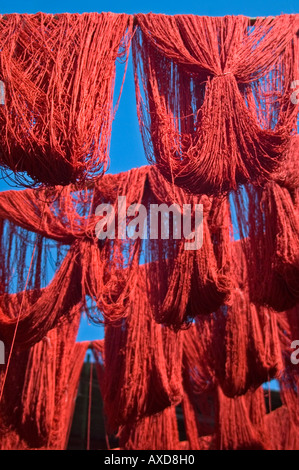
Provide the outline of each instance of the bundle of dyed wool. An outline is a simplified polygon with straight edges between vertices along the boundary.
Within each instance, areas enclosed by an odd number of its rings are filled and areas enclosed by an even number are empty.
[[[264,383],[280,375],[283,368],[283,364],[276,317],[276,313],[266,308],[258,307],[249,302],[248,295],[240,290],[236,290],[232,297],[231,306],[224,306],[217,312],[211,326],[212,340],[210,354],[210,366],[214,371],[215,377],[225,395],[231,398],[246,394],[248,390],[255,390]]]
[[[260,378],[260,382],[253,377],[258,368],[250,367],[252,382],[240,396],[227,397],[217,383],[217,377],[208,365],[207,355],[211,355],[216,343],[211,341],[211,334],[197,324],[182,332],[183,336],[183,379],[184,393],[181,404],[184,418],[184,431],[180,429],[180,439],[185,433],[184,442],[178,440],[178,423],[179,409],[164,403],[165,408],[158,413],[153,412],[148,416],[142,416],[138,419],[131,414],[118,428],[119,448],[133,450],[142,449],[161,450],[190,449],[194,450],[217,449],[241,450],[298,448],[298,432],[296,424],[291,419],[291,424],[283,421],[283,427],[287,433],[284,441],[274,432],[281,421],[282,413],[291,416],[295,409],[289,399],[286,407],[282,407],[279,412],[271,412],[267,415],[264,390],[257,385],[266,379]],[[121,348],[122,354],[127,355],[128,349],[121,338],[121,327],[117,327],[119,334],[113,333],[113,340],[106,336],[104,350],[102,342],[95,342],[95,350],[100,366],[99,382],[104,398],[107,391],[105,381],[111,383],[114,376],[114,386],[110,388],[109,397],[121,390],[122,397],[130,397],[131,402],[136,398],[136,404],[143,402],[144,398],[150,399],[147,393],[140,399],[140,387],[132,384],[121,382],[119,378],[124,376],[120,369],[111,366],[112,351]],[[131,355],[131,359],[127,365],[125,376],[128,372],[131,363],[131,373],[135,376],[132,367],[137,371],[140,345],[138,340],[137,347],[137,358]],[[105,411],[108,421],[116,413],[110,402],[105,402]],[[122,412],[124,403],[121,398],[118,413]],[[207,323],[207,319],[199,318],[198,324]],[[136,309],[132,315],[137,319],[140,312]],[[163,357],[161,353],[155,354],[155,360]],[[121,356],[117,354],[114,363],[119,362]],[[130,344],[136,344],[130,337]],[[110,357],[106,363],[107,351]],[[240,318],[245,313],[239,311]],[[271,422],[273,426],[273,432],[269,426]],[[153,403],[153,391],[150,395]],[[152,382],[148,375],[148,383]],[[142,332],[145,327],[141,324]],[[109,331],[114,327],[109,326]],[[276,340],[278,347],[280,342]]]
[[[20,330],[18,337],[20,341],[31,345],[42,337],[48,329],[53,328],[63,312],[80,299],[87,295],[96,301],[98,308],[95,318],[100,321],[103,317],[111,321],[121,318],[125,313],[130,298],[134,296],[134,286],[140,253],[140,240],[136,240],[119,238],[117,222],[116,223],[116,236],[102,240],[97,237],[97,224],[103,223],[103,214],[95,211],[100,204],[110,204],[118,218],[118,194],[125,194],[128,205],[139,202],[143,195],[146,171],[141,169],[115,176],[104,176],[103,187],[100,185],[91,190],[76,191],[70,187],[63,188],[16,191],[9,191],[0,195],[0,233],[1,237],[0,248],[1,263],[0,270],[2,301],[5,305],[5,294],[17,293],[21,298],[25,285],[30,289],[43,289],[39,292],[36,306],[31,305],[31,312],[23,305],[19,324]],[[0,315],[2,324],[1,334],[8,337],[14,329],[15,319],[2,310]],[[54,278],[49,280],[49,272],[53,272]],[[40,336],[30,338],[35,333]],[[125,223],[127,206],[125,205]],[[130,194],[127,187],[131,187]],[[115,192],[117,186],[119,191]],[[29,275],[26,281],[29,268]]]
[[[155,320],[178,330],[199,315],[207,315],[217,311],[222,305],[230,304],[234,289],[245,289],[248,284],[250,301],[282,311],[298,303],[298,207],[294,197],[284,185],[271,181],[263,189],[248,185],[233,194],[233,198],[221,197],[193,196],[166,181],[154,167],[143,167],[116,175],[105,175],[92,188],[80,191],[70,187],[38,190],[10,191],[0,194],[1,240],[1,294],[21,292],[25,285],[29,259],[33,253],[27,288],[32,289],[44,288],[33,310],[43,312],[39,320],[21,319],[25,324],[23,342],[31,345],[42,336],[29,340],[35,324],[41,332],[54,327],[68,301],[76,303],[80,297],[90,296],[95,306],[94,313],[88,309],[89,316],[95,321],[113,322],[126,316],[130,302],[134,299],[139,262],[144,259],[147,263],[146,287]],[[57,249],[56,274],[50,285],[46,280],[50,246]],[[13,330],[15,320],[2,318],[4,336]],[[153,206],[157,213],[157,235],[152,237]],[[201,204],[203,211],[196,231],[194,226],[197,215],[195,208]],[[241,240],[237,244],[233,241],[232,220]],[[166,205],[168,220],[159,217]],[[189,231],[184,233],[187,212]],[[241,280],[237,269],[246,271]],[[162,234],[168,222],[168,233]],[[195,247],[193,240],[199,242],[199,247]],[[198,235],[202,230],[202,241]]]
[[[86,302],[84,307],[92,321],[105,321],[105,342],[95,342],[93,346],[101,392],[103,397],[108,432],[117,431],[121,448],[130,449],[152,448],[229,449],[252,449],[291,445],[289,439],[283,444],[266,436],[267,424],[263,394],[259,388],[265,381],[279,377],[283,399],[291,420],[292,428],[297,434],[298,374],[288,363],[290,344],[298,332],[297,309],[279,314],[261,304],[267,303],[259,298],[254,302],[253,281],[257,286],[256,251],[268,245],[266,237],[273,229],[278,236],[269,242],[263,261],[276,266],[273,260],[281,260],[275,269],[292,287],[290,272],[296,268],[296,242],[288,245],[283,238],[297,240],[297,208],[293,193],[276,177],[263,188],[248,186],[234,195],[234,206],[230,207],[228,197],[192,196],[166,181],[155,168],[145,167],[117,175],[106,175],[90,189],[75,191],[73,187],[6,192],[0,195],[0,258],[0,338],[15,348],[7,377],[3,368],[0,380],[5,409],[1,407],[0,445],[21,448],[65,448],[80,371],[88,344],[73,346],[75,331],[67,329],[78,325],[78,312],[88,295],[94,301],[91,309]],[[185,250],[181,240],[175,239],[173,230],[169,239],[145,239],[127,236],[138,231],[134,219],[142,204],[150,215],[151,205],[164,202],[179,205],[190,204],[191,215],[196,204],[203,204],[203,246],[198,250]],[[181,443],[177,433],[176,406],[183,408],[186,439]],[[235,211],[241,240],[232,240],[232,222]],[[114,237],[102,237],[114,224]],[[54,260],[53,279],[45,275]],[[65,402],[65,389],[69,392],[70,401]],[[73,353],[67,353],[68,337]],[[53,343],[61,355],[58,361]],[[143,255],[148,264],[140,266]],[[79,363],[73,360],[75,354],[80,358]],[[63,427],[59,417],[65,416]],[[250,195],[247,207],[245,194]],[[191,243],[187,236],[182,242]],[[280,422],[276,415],[270,419]]]
[[[81,370],[89,343],[75,343],[80,320],[80,308],[75,308],[71,315],[71,321],[65,321],[56,328],[52,330],[38,343],[33,347],[24,351],[14,350],[7,376],[4,381],[4,366],[0,366],[0,382],[2,399],[0,406],[1,425],[0,436],[0,448],[8,450],[29,449],[41,449],[64,450],[67,445]]]
[[[23,291],[28,265],[25,261],[31,256],[31,246],[35,247],[28,288],[44,287],[53,291],[51,303],[64,288],[72,300],[72,290],[76,290],[74,299],[81,295],[91,297],[95,306],[95,314],[88,310],[88,314],[95,321],[115,321],[127,315],[129,302],[133,301],[139,263],[143,258],[147,263],[147,289],[154,317],[158,322],[180,329],[194,317],[215,311],[229,298],[234,278],[231,268],[231,217],[227,198],[193,197],[169,183],[152,167],[144,167],[116,175],[106,175],[93,184],[93,188],[77,191],[72,187],[16,191],[9,191],[0,195],[1,239],[2,266],[0,270],[3,293],[11,293]],[[61,265],[50,285],[44,280],[49,266],[49,245],[57,248],[57,267]],[[49,304],[50,313],[44,315],[53,326],[59,315]],[[171,205],[167,221],[162,214],[167,202]],[[8,276],[13,269],[16,273],[15,280],[12,284]],[[152,217],[152,207],[157,209],[157,220]],[[203,206],[203,215],[198,215],[196,207]],[[63,289],[55,289],[60,281],[63,282]],[[169,223],[167,237],[162,233]],[[156,223],[157,235],[153,237]]]
[[[173,213],[167,220],[170,224],[168,238],[163,233],[165,217],[160,219],[156,239],[147,240],[144,247],[147,266],[147,273],[149,297],[156,321],[178,329],[198,315],[211,313],[218,309],[229,297],[232,285],[232,274],[230,270],[230,251],[231,239],[230,235],[231,223],[227,199],[221,199],[204,196],[199,197],[190,195],[178,187],[167,182],[154,167],[148,173],[148,186],[145,192],[146,206],[149,214],[154,206],[164,208],[166,203]],[[197,211],[202,205],[202,217]]]
[[[125,426],[121,428],[119,435],[120,447],[125,450],[173,450],[178,449],[180,444],[179,437],[178,426],[175,407],[168,407],[165,410],[158,414],[154,414],[139,421],[135,422],[133,426]]]
[[[293,427],[290,418],[288,410],[284,405],[268,414],[265,419],[266,425],[267,433],[271,440],[271,446],[270,450],[299,450],[299,437],[297,429]]]
[[[241,242],[245,256],[248,274],[248,282],[251,301],[271,307],[278,311],[283,311],[297,305],[299,298],[299,228],[298,209],[294,200],[294,195],[285,187],[272,181],[260,189],[248,184],[233,195],[239,233],[241,237]]]
[[[273,18],[257,18],[253,27],[248,18],[241,16],[228,16],[220,18],[179,15],[173,16],[149,14],[137,14],[138,27],[133,42],[136,89],[140,127],[148,160],[155,163],[163,175],[169,180],[193,193],[202,194],[213,194],[236,188],[240,184],[250,181],[260,182],[269,179],[287,150],[292,130],[296,128],[297,107],[291,102],[292,84],[298,73],[298,42],[299,15],[283,15]]]
[[[20,14],[6,15],[0,19],[0,47],[1,51],[0,78],[5,91],[4,103],[0,104],[0,164],[15,173],[15,180],[31,185],[41,183],[48,185],[66,184],[83,181],[107,170],[112,121],[114,116],[113,101],[115,74],[115,61],[128,55],[132,30],[132,17],[126,14],[96,13],[51,15],[40,13],[33,15]],[[18,172],[27,172],[25,176]]]
[[[286,405],[289,415],[289,419],[295,431],[299,429],[299,373],[297,361],[298,353],[297,343],[299,332],[299,303],[296,306],[288,311],[278,315],[279,332],[284,364],[283,371],[279,378],[282,402]]]
[[[291,139],[289,146],[284,159],[281,164],[277,172],[272,175],[272,179],[281,186],[287,188],[291,194],[295,193],[299,186],[299,172],[298,168],[299,150],[299,134],[294,134]]]
[[[202,405],[202,397],[196,397],[196,402],[192,403],[187,394],[185,394],[182,404],[186,437],[188,445],[187,449],[194,450],[207,450],[211,448],[212,442],[213,427],[210,420],[211,416],[207,414],[203,415],[198,413],[198,405]],[[205,421],[203,418],[204,415]]]
[[[218,403],[216,431],[216,448],[222,450],[267,450],[267,443],[264,429],[264,419],[266,414],[263,389],[260,389],[253,393],[249,392],[245,395],[231,399],[226,397],[220,389],[218,391]]]
[[[81,243],[82,275],[82,284],[84,295],[90,296],[97,306],[96,314],[93,318],[96,322],[99,318],[98,311],[100,310],[105,320],[111,322],[118,320],[127,315],[129,302],[135,297],[135,288],[138,275],[138,269],[142,248],[142,238],[128,235],[128,228],[134,216],[135,210],[129,215],[129,208],[138,207],[143,201],[145,184],[148,170],[146,166],[126,172],[114,176],[105,175],[96,186],[93,192],[93,202],[92,211],[87,232],[88,238],[85,244]]]
[[[146,416],[150,416],[159,412],[170,406],[180,403],[183,393],[181,369],[182,361],[182,332],[176,333],[157,324],[154,320],[146,294],[145,267],[140,267],[138,273],[138,282],[135,292],[134,301],[130,303],[129,310],[125,319],[113,325],[106,325],[105,332],[104,365],[105,369],[104,379],[101,386],[107,419],[107,424],[109,431],[114,431],[123,425],[128,426]]]

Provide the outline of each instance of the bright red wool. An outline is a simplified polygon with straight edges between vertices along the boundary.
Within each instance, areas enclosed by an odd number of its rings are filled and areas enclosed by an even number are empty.
[[[195,194],[213,194],[237,188],[239,184],[267,180],[286,152],[292,130],[296,128],[297,107],[291,102],[292,84],[298,75],[298,43],[299,15],[283,15],[273,18],[257,18],[254,27],[250,26],[249,19],[243,16],[228,16],[220,18],[179,15],[173,16],[150,14],[137,14],[137,30],[133,40],[136,89],[140,127],[148,160],[154,163],[167,179]]]
[[[108,165],[112,121],[114,116],[113,99],[116,59],[127,57],[132,33],[132,17],[125,14],[101,13],[47,15],[42,12],[35,15],[17,14],[3,16],[0,22],[0,48],[1,52],[0,79],[5,85],[5,104],[0,106],[0,164],[15,173],[15,180],[32,184],[42,183],[47,185],[68,184],[72,182],[80,182],[105,171]],[[18,173],[27,171],[28,177]]]

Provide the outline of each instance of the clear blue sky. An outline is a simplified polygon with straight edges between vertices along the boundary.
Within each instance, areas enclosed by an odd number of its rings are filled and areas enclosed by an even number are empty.
[[[296,13],[298,10],[298,0],[290,0],[286,2],[279,0],[263,0],[265,1],[252,0],[247,2],[234,0],[229,0],[225,1],[215,0],[213,2],[201,1],[192,1],[184,2],[175,0],[169,1],[145,0],[139,3],[133,0],[118,1],[110,2],[103,2],[92,0],[87,0],[80,2],[77,0],[40,0],[25,2],[18,0],[10,0],[0,8],[2,13],[10,13],[14,12],[23,13],[34,13],[41,11],[49,13],[74,12],[80,13],[85,12],[100,11],[110,11],[118,13],[124,12],[131,14],[141,12],[146,13],[151,12],[169,14],[184,14],[188,13],[192,14],[201,15],[220,16],[228,14],[242,14],[250,16],[261,16],[277,15],[281,13]]]
[[[233,15],[241,14],[252,17],[261,16],[274,16],[283,13],[298,13],[299,7],[299,0],[284,1],[280,0],[250,0],[246,1],[229,0],[223,1],[217,0],[200,2],[192,0],[187,2],[174,0],[170,1],[145,0],[141,3],[131,0],[108,2],[103,2],[92,0],[85,0],[80,2],[76,0],[37,0],[25,2],[18,0],[11,0],[7,2],[2,2],[0,9],[0,14],[19,13],[35,13],[41,11],[48,13],[60,13],[65,12],[74,13],[110,11],[118,13],[122,12],[132,14],[140,12],[146,13],[151,12],[169,14],[190,14],[214,16]],[[114,173],[147,164],[143,150],[137,119],[132,68],[131,60],[130,62],[119,108],[114,122],[112,136],[111,151],[110,155],[111,159],[110,172]],[[90,340],[98,338],[100,333],[99,328],[89,325],[84,320],[80,329],[78,340]],[[4,181],[0,180],[0,190],[10,189]],[[121,83],[118,76],[117,84]]]

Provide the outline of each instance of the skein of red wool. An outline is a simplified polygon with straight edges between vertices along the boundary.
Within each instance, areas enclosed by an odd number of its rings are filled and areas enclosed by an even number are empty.
[[[127,308],[126,318],[106,325],[105,332],[104,367],[104,375],[101,387],[107,421],[107,427],[109,431],[115,431],[122,425],[130,426],[147,416],[156,414],[168,407],[179,404],[182,398],[183,390],[181,373],[182,363],[182,332],[175,333],[170,329],[156,323],[153,317],[150,304],[146,294],[146,272],[143,266],[136,273],[138,281],[133,299]]]
[[[264,399],[263,390],[259,389],[254,392],[249,392],[241,397],[227,398],[219,387],[218,394],[216,420],[217,421],[216,442],[217,448],[221,450],[266,450],[267,448],[263,423],[266,413]],[[254,406],[256,408],[253,413]]]
[[[248,271],[248,282],[251,300],[260,305],[268,306],[280,312],[293,307],[298,303],[299,295],[299,229],[298,210],[294,198],[295,193],[290,193],[288,189],[270,180],[263,188],[257,188],[252,185],[248,185],[234,195],[235,206],[240,233]]]
[[[296,126],[297,108],[290,102],[291,84],[297,72],[299,15],[282,15],[275,18],[257,18],[254,27],[250,27],[249,19],[242,16],[229,16],[218,18],[183,15],[172,16],[149,14],[138,14],[137,19],[138,28],[133,40],[133,50],[138,111],[141,132],[147,157],[168,180],[195,194],[213,194],[233,189],[246,182],[267,180],[280,162],[289,142],[291,132]]]
[[[145,202],[148,214],[152,211],[153,204],[162,206],[166,204],[173,209],[172,219],[169,216],[170,227],[168,240],[163,238],[163,220],[161,216],[157,239],[150,239],[146,241],[145,248],[146,269],[147,273],[149,297],[155,320],[160,323],[170,326],[177,330],[182,328],[198,315],[206,315],[217,310],[224,301],[229,297],[232,281],[232,273],[228,275],[230,263],[230,233],[231,223],[228,202],[227,198],[213,198],[205,195],[195,196],[170,183],[159,173],[155,167],[151,167],[148,173],[148,184],[145,188]],[[203,214],[202,223],[202,246],[196,248],[194,243],[195,237],[193,233],[191,249],[187,238],[184,238],[185,217],[188,205],[190,210],[190,222],[193,231],[195,227],[195,220],[197,216],[198,205],[202,205]],[[175,238],[179,230],[184,237],[181,239]],[[200,237],[197,232],[197,242]]]
[[[125,14],[101,13],[68,14],[52,15],[39,13],[34,15],[20,14],[6,15],[0,19],[0,78],[4,91],[3,102],[0,106],[0,165],[14,173],[14,180],[31,185],[41,183],[48,185],[65,185],[75,182],[81,182],[89,178],[103,173],[107,168],[113,115],[113,96],[115,76],[115,60],[128,56],[132,27],[132,17]]]
[[[131,425],[122,427],[119,434],[120,446],[126,450],[175,450],[179,448],[179,437],[178,426],[175,407],[173,405],[172,407],[168,407],[160,413],[149,416],[137,421]]]

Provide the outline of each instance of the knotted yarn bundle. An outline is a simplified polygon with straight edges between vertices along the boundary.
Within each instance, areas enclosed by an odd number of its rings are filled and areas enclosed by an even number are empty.
[[[296,128],[297,108],[291,101],[292,85],[298,74],[298,41],[299,15],[283,15],[273,18],[257,18],[252,27],[248,18],[241,16],[227,16],[220,18],[179,15],[172,16],[152,14],[137,14],[137,30],[133,40],[133,49],[138,113],[145,151],[149,161],[156,164],[161,173],[169,180],[195,194],[213,194],[234,189],[239,185],[249,181],[261,182],[270,178],[287,149],[292,131]]]
[[[97,174],[101,174],[107,169],[108,163],[112,121],[114,116],[113,97],[116,71],[115,64],[117,58],[126,58],[129,50],[132,28],[132,17],[125,14],[102,13],[68,14],[54,15],[39,13],[34,15],[20,14],[5,15],[0,20],[0,80],[4,91],[4,95],[0,109],[0,164],[5,168],[14,172],[14,180],[31,185],[41,183],[48,185],[79,183]]]

